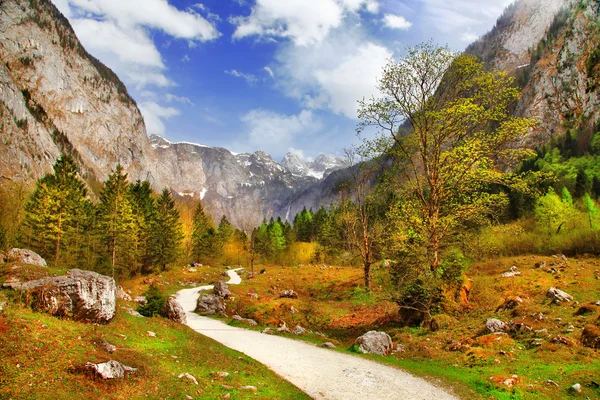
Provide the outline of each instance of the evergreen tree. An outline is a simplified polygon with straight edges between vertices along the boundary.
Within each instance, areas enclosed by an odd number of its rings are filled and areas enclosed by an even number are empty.
[[[583,204],[585,212],[588,213],[589,224],[591,229],[598,229],[598,222],[600,218],[600,213],[596,204],[587,193],[583,197]]]
[[[156,202],[156,209],[155,218],[152,220],[150,232],[150,253],[152,264],[160,267],[162,271],[166,270],[167,265],[171,263],[176,259],[183,237],[182,227],[180,221],[180,217],[179,213],[175,207],[175,203],[168,189],[164,189],[161,195]]]
[[[220,221],[218,228],[219,238],[221,242],[222,243],[226,243],[233,239],[235,233],[235,229],[230,223],[226,217],[227,216],[223,215]]]
[[[53,174],[48,174],[38,181],[35,189],[25,207],[25,225],[31,229],[33,246],[43,257],[54,257],[54,261],[57,265],[64,249],[67,254],[76,253],[81,242],[81,234],[80,223],[83,218],[83,213],[85,209],[87,192],[84,184],[79,177],[79,171],[71,156],[63,155],[55,162]]]
[[[284,250],[286,245],[285,238],[283,234],[283,230],[280,224],[276,221],[274,221],[269,230],[269,242],[272,253],[277,254]]]
[[[589,182],[586,174],[584,169],[578,169],[575,182],[575,189],[574,194],[576,198],[581,198],[590,191]]]
[[[134,204],[127,181],[127,175],[123,171],[122,165],[118,165],[105,183],[100,194],[100,200],[98,206],[98,218],[97,222],[104,250],[101,254],[100,263],[110,267],[114,276],[115,272],[119,274],[132,273],[132,267],[139,256],[136,252],[139,248],[138,242],[139,238],[139,225],[134,212]]]
[[[192,254],[195,258],[196,261],[205,259],[213,256],[216,248],[215,244],[217,237],[212,221],[206,214],[201,202],[200,202],[196,208],[193,218],[192,227]]]
[[[138,256],[135,262],[135,267],[131,268],[135,272],[149,272],[151,266],[153,261],[149,242],[151,234],[151,229],[156,217],[156,201],[153,196],[154,194],[148,181],[137,181],[129,187],[132,201],[132,209],[135,216],[135,221],[137,225],[138,233],[137,247],[135,252]]]

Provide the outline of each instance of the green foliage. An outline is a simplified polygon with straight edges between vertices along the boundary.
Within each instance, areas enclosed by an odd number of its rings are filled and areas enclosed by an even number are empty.
[[[539,225],[549,232],[558,232],[561,228],[573,214],[572,200],[568,194],[568,190],[563,195],[563,200],[555,193],[553,189],[549,189],[547,194],[539,198],[536,203],[535,214]]]
[[[152,264],[160,267],[163,272],[167,269],[167,265],[176,259],[183,239],[183,235],[179,212],[175,207],[175,203],[168,189],[164,189],[161,195],[156,202],[156,212],[150,224],[149,249],[149,254]]]
[[[63,154],[54,165],[54,173],[46,175],[37,184],[25,207],[25,224],[30,230],[29,234],[32,247],[44,257],[53,257],[56,264],[65,250],[67,255],[72,255],[78,251],[78,246],[82,239],[82,233],[80,222],[86,207],[86,199],[87,193],[84,185],[79,176],[79,170],[71,157]],[[66,259],[67,264],[71,264],[71,260]]]
[[[167,299],[157,286],[153,284],[147,290],[144,294],[146,298],[146,303],[139,306],[137,310],[139,313],[147,317],[159,316],[163,315]]]
[[[582,201],[583,203],[584,211],[588,214],[590,229],[596,230],[600,227],[599,223],[600,217],[600,212],[596,203],[592,200],[590,196],[586,193],[583,197]]]
[[[212,221],[205,212],[201,202],[199,202],[193,215],[192,232],[192,255],[195,259],[195,261],[203,261],[208,260],[214,257],[218,246],[218,236]]]
[[[470,260],[457,248],[451,248],[445,253],[439,269],[438,274],[444,282],[446,282],[451,285],[460,285],[463,281],[463,277],[470,264]]]

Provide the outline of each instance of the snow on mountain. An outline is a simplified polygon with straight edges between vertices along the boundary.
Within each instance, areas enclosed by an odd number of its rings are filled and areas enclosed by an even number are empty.
[[[344,168],[344,164],[341,159],[329,155],[321,154],[312,162],[305,162],[298,156],[292,153],[287,153],[280,164],[295,176],[312,177],[320,180],[325,178],[332,172],[339,169]]]

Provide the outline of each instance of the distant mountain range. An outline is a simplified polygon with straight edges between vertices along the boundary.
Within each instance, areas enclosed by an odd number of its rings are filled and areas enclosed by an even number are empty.
[[[4,0],[0,17],[0,179],[34,181],[48,172],[61,152],[71,153],[77,160],[91,189],[95,191],[117,164],[123,165],[131,180],[148,179],[157,190],[168,187],[181,196],[202,199],[215,218],[225,215],[238,226],[250,226],[272,216],[292,217],[305,206],[316,208],[329,205],[336,199],[336,187],[347,174],[341,159],[322,154],[309,163],[289,152],[279,163],[263,152],[236,154],[224,149],[189,143],[172,143],[159,136],[148,137],[140,110],[117,76],[82,47],[68,21],[49,0]],[[514,110],[516,115],[539,118],[541,124],[527,136],[529,146],[537,146],[568,129],[575,129],[587,136],[600,121],[600,29],[598,25],[600,4],[596,1],[578,2],[563,0],[519,0],[509,7],[490,32],[467,48],[467,52],[480,56],[489,67],[505,69],[515,76],[524,93]]]

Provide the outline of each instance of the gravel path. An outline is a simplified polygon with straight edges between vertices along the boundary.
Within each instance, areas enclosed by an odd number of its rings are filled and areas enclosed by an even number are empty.
[[[217,341],[233,349],[243,353],[265,365],[315,399],[346,400],[389,400],[393,399],[404,400],[429,399],[441,400],[457,398],[438,387],[424,380],[413,376],[401,370],[359,357],[317,347],[313,344],[230,326],[220,321],[198,315],[193,312],[200,290],[211,290],[213,285],[184,289],[177,293],[177,299],[187,314],[187,325],[196,331]],[[242,280],[234,270],[229,270],[230,284],[239,284]]]

